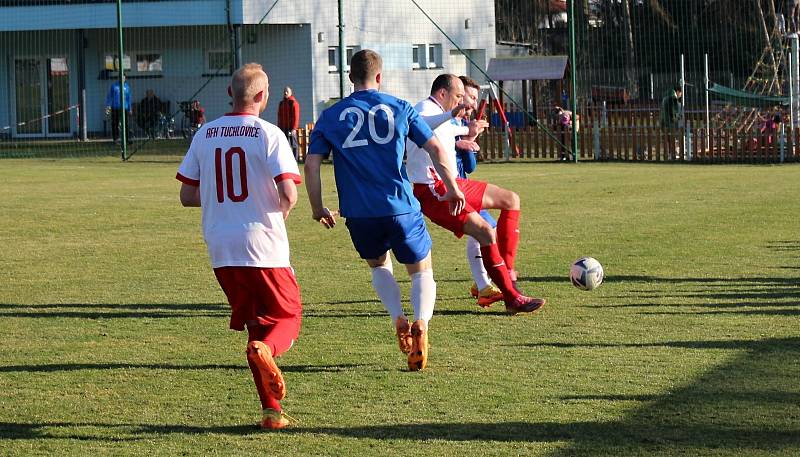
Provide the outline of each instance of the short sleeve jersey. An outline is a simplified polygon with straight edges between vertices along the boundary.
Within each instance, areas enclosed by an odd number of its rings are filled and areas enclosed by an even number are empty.
[[[311,134],[308,153],[326,155],[332,151],[335,175],[341,215],[345,217],[379,217],[399,215],[419,211],[420,206],[413,194],[403,161],[407,138],[416,145],[424,145],[434,134],[408,102],[374,90],[361,90],[354,93],[324,111],[320,116]]]
[[[425,151],[410,142],[407,146],[408,156],[407,163],[409,178],[412,183],[427,184],[433,184],[441,179],[436,172],[430,157]],[[466,133],[459,119],[454,118],[442,123],[433,130],[435,134],[447,153],[447,159],[451,170],[455,170],[455,147],[456,136]],[[436,101],[429,97],[413,107],[423,118],[443,114],[444,110]]]
[[[232,113],[204,125],[196,132],[190,147],[179,168],[176,178],[183,183],[200,187],[203,233],[213,267],[238,266],[269,268],[290,267],[288,238],[279,202],[277,183],[286,178],[301,183],[298,167],[285,135],[275,126],[253,115]]]

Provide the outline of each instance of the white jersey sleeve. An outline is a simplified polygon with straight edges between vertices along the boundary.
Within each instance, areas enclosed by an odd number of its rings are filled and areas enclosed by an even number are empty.
[[[411,182],[417,184],[431,184],[441,180],[433,166],[432,160],[426,151],[409,140],[406,145],[407,155],[407,173]],[[442,122],[434,129],[434,133],[445,149],[450,170],[456,170],[455,161],[455,138],[463,128],[455,124],[456,119],[449,118],[449,120]],[[443,113],[448,115],[439,105],[428,98],[416,104],[414,108],[418,111],[423,119],[431,125],[427,119],[431,119],[435,122],[441,121]]]

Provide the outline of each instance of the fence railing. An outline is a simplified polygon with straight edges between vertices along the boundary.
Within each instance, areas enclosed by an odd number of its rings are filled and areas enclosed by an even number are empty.
[[[659,127],[610,122],[603,128],[600,123],[580,128],[578,139],[578,160],[619,161],[729,163],[776,163],[800,161],[800,129],[786,128],[776,132],[737,133],[736,129],[714,129],[696,128],[672,130]],[[510,159],[551,160],[571,160],[572,135],[568,129],[551,129],[552,137],[541,128],[530,126],[513,129],[510,138],[502,129],[490,128],[478,138],[481,160],[494,161],[505,161],[507,152]],[[298,131],[299,158],[303,159],[306,155],[312,123]]]

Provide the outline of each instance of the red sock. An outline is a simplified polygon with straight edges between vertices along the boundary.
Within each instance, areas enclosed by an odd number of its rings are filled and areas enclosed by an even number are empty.
[[[480,250],[482,255],[483,262],[488,274],[492,280],[500,289],[503,293],[504,299],[507,303],[512,301],[520,295],[514,288],[502,256],[500,254],[497,242],[487,246],[481,246]]]
[[[506,268],[510,270],[514,270],[515,263],[515,259],[519,242],[519,226],[520,210],[501,210],[496,227],[497,241],[499,251],[506,264]]]
[[[259,398],[261,403],[262,409],[270,408],[278,411],[282,410],[280,403],[275,398],[271,396],[268,390],[263,385],[260,372],[256,366],[248,358],[248,363],[257,389]]]
[[[248,362],[261,404],[262,409],[270,408],[278,411],[282,410],[280,403],[276,400],[264,386],[262,380],[260,372],[255,364],[251,362],[248,357]],[[265,343],[274,354],[275,350],[274,344],[264,341],[268,328],[258,325],[248,325],[248,342],[253,341],[261,341]]]

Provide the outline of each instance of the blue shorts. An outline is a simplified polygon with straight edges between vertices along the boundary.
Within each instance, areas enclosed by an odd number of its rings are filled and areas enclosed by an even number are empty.
[[[482,209],[479,214],[492,228],[496,228],[497,224],[496,220],[492,217],[492,216],[486,209]]]
[[[403,264],[414,264],[424,259],[429,254],[432,244],[425,222],[420,211],[401,215],[369,218],[347,218],[345,223],[349,231],[354,246],[362,259],[377,259],[391,249],[399,262]]]

